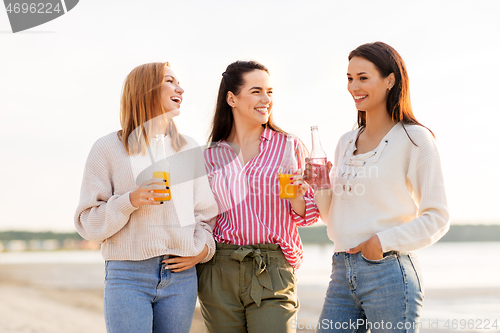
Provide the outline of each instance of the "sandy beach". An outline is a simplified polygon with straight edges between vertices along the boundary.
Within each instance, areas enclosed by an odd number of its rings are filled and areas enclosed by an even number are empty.
[[[103,264],[4,264],[0,265],[0,333],[79,333],[89,332],[98,333],[106,333],[103,314]],[[203,322],[198,307],[195,316],[191,332],[204,332]]]
[[[1,263],[0,268],[0,333],[81,333],[85,332],[104,333],[105,329],[102,304],[104,271],[102,263]],[[450,311],[450,313],[442,312],[440,318],[450,317],[457,318],[459,305],[469,303],[480,297],[486,300],[490,299],[492,303],[484,305],[485,309],[492,310],[492,305],[496,306],[500,297],[500,289],[431,289],[426,291],[422,332],[445,332],[442,320],[438,329],[434,329],[431,321],[439,311]],[[301,284],[299,278],[298,289],[301,306],[298,316],[298,323],[316,322],[321,309],[326,285],[322,287],[314,285]],[[199,308],[196,308],[191,333],[205,332]],[[298,332],[315,332],[310,329],[299,329]],[[481,331],[464,329],[457,332],[470,332]],[[491,329],[487,332],[499,332]]]

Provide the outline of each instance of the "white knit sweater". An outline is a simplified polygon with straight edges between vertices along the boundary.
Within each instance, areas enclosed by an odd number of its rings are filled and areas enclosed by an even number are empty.
[[[377,233],[384,252],[395,250],[405,252],[416,250],[430,245],[438,241],[449,230],[449,215],[439,155],[434,139],[429,131],[423,127],[415,125],[405,125],[406,130],[416,146],[409,139],[402,125],[397,123],[374,150],[364,154],[354,155],[355,143],[359,129],[344,134],[340,139],[336,150],[332,175],[332,191],[317,193],[317,201],[322,217],[327,221],[329,238],[334,242],[334,251],[339,252],[356,246]],[[329,203],[322,207],[321,201]],[[329,200],[323,200],[329,195]]]
[[[185,136],[189,143],[182,151],[176,154],[171,147],[170,137],[165,137],[165,144],[170,165],[172,199],[161,205],[135,207],[131,204],[129,195],[145,180],[152,178],[151,160],[148,155],[128,155],[115,131],[97,141],[92,148],[87,160],[84,173],[79,204],[75,216],[75,227],[83,238],[101,243],[101,252],[105,260],[142,260],[166,254],[185,256],[194,256],[200,253],[207,244],[209,252],[202,262],[208,261],[215,253],[215,243],[211,235],[218,209],[208,182],[205,172],[202,150],[193,139]]]

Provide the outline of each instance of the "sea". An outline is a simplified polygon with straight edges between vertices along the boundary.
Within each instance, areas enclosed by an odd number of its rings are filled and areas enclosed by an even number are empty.
[[[471,332],[500,332],[500,242],[440,242],[432,246],[415,252],[421,265],[425,289],[425,297],[421,325],[421,332],[441,332],[448,331]],[[333,252],[333,244],[320,245],[304,244],[304,262],[297,272],[297,282],[301,307],[298,318],[302,323],[317,322],[331,272],[331,259]],[[31,263],[44,264],[95,264],[98,269],[103,261],[99,251],[53,251],[7,252],[0,253],[0,270],[2,264],[27,264]],[[103,284],[99,274],[95,274],[86,282],[100,288]]]

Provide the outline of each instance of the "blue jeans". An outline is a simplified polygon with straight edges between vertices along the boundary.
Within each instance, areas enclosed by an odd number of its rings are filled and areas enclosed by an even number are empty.
[[[420,278],[420,271],[417,260],[410,254],[401,254],[394,251],[384,253],[384,258],[375,261],[366,259],[361,253],[349,254],[344,252],[334,253],[332,274],[319,322],[318,332],[366,332],[369,328],[372,333],[383,332],[418,332],[420,315],[423,302],[423,288]]]
[[[155,257],[150,259],[138,261],[106,261],[105,268],[104,310],[107,333],[114,333],[145,333],[158,332],[167,333],[189,333],[194,313],[197,295],[197,278],[195,266],[182,272],[173,273],[161,263],[163,257]]]

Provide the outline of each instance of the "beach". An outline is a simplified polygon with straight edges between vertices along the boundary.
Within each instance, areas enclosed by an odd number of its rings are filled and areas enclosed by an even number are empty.
[[[105,332],[103,310],[104,264],[98,251],[69,251],[65,253],[38,253],[0,254],[0,333],[62,333]],[[452,281],[446,274],[456,274],[456,271],[446,266],[446,262],[439,258],[439,245],[429,260],[425,260],[425,253],[422,254],[422,264],[429,271],[422,320],[421,332],[500,332],[498,328],[492,326],[494,319],[500,326],[500,286],[493,284],[498,282],[498,266],[482,266],[484,270],[480,272],[475,268],[464,270]],[[317,263],[328,259],[330,248],[306,246],[304,264],[297,272],[300,309],[297,319],[298,332],[315,332],[309,327],[317,323],[328,281],[329,266]],[[199,308],[196,307],[191,333],[205,332]],[[479,283],[469,280],[476,275]],[[450,258],[450,267],[457,267]],[[442,280],[447,281],[447,285],[440,285]],[[469,246],[478,250],[478,244]],[[434,260],[437,267],[431,266]],[[486,320],[490,322],[488,329]]]

